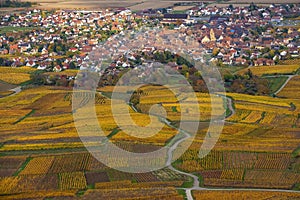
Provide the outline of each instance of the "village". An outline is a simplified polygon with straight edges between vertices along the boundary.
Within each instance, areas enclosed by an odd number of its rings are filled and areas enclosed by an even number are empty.
[[[224,8],[206,6],[202,4],[193,7],[183,12],[173,12],[173,8],[163,9],[151,9],[135,12],[125,8],[105,9],[97,11],[65,10],[50,11],[34,9],[18,14],[5,15],[0,18],[0,25],[2,30],[0,34],[0,65],[13,67],[28,66],[42,70],[58,72],[67,69],[79,69],[90,52],[94,50],[111,36],[126,30],[137,29],[143,26],[152,27],[165,27],[169,29],[177,29],[187,35],[193,34],[199,43],[199,48],[204,49],[207,54],[211,56],[211,61],[216,62],[218,66],[231,65],[256,66],[272,66],[278,64],[280,60],[299,59],[300,41],[300,29],[298,25],[285,24],[286,19],[293,19],[300,14],[300,5],[271,5],[267,7],[261,7],[251,4],[246,7],[235,7],[231,5]],[[146,48],[153,52],[158,49],[150,44]],[[125,67],[131,67],[119,61],[117,66]],[[297,24],[300,20],[294,20]]]
[[[0,199],[119,199],[201,200],[216,199],[300,199],[300,0],[273,1],[269,0],[252,1],[214,0],[201,1],[153,0],[108,1],[94,0],[0,0]]]

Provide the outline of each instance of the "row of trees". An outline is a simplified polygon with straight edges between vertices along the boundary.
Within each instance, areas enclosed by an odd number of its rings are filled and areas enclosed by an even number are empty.
[[[224,75],[225,86],[226,88],[229,92],[240,93],[248,94],[253,95],[268,95],[270,94],[270,90],[268,81],[253,74],[250,69],[243,75],[239,75],[235,74],[236,75],[228,74]]]
[[[146,53],[141,53],[141,55],[136,62],[140,61],[142,57],[163,63],[175,62],[179,66],[178,71],[180,74],[184,75],[191,85],[196,92],[208,92],[208,89],[206,85],[204,80],[198,70],[192,64],[182,57],[178,55],[175,55],[167,51],[162,52],[156,52],[153,54]],[[224,80],[226,89],[230,92],[250,94],[253,95],[266,95],[270,94],[269,84],[267,80],[254,75],[249,69],[244,75],[240,75],[224,74]],[[49,84],[54,85],[69,86],[74,84],[68,81],[63,77],[50,77],[40,73],[36,73],[32,75],[33,83],[38,84]],[[120,73],[105,73],[100,79],[98,86],[115,85],[118,81],[129,69],[125,69],[120,67],[119,69]],[[138,65],[138,63],[132,63],[132,65]]]
[[[39,70],[34,72],[30,75],[31,81],[31,83],[35,85],[51,85],[67,87],[73,87],[74,85],[74,80],[72,79],[68,79],[67,76],[61,75],[49,75],[44,73],[44,71]]]

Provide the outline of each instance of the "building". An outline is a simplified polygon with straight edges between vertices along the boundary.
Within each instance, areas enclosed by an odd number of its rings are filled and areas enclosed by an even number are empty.
[[[179,24],[188,23],[190,18],[188,14],[164,14],[163,21],[162,19],[161,23],[166,24]]]

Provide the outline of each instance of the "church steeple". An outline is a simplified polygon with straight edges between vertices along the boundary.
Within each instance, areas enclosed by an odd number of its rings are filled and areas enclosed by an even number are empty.
[[[215,34],[213,29],[211,29],[210,32],[210,40],[214,42],[215,40],[216,42],[216,39]]]

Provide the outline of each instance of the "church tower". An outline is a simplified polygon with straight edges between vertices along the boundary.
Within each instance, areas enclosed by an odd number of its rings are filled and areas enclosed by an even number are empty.
[[[211,29],[210,32],[210,40],[214,42],[216,41],[216,39],[215,34],[213,29]]]

